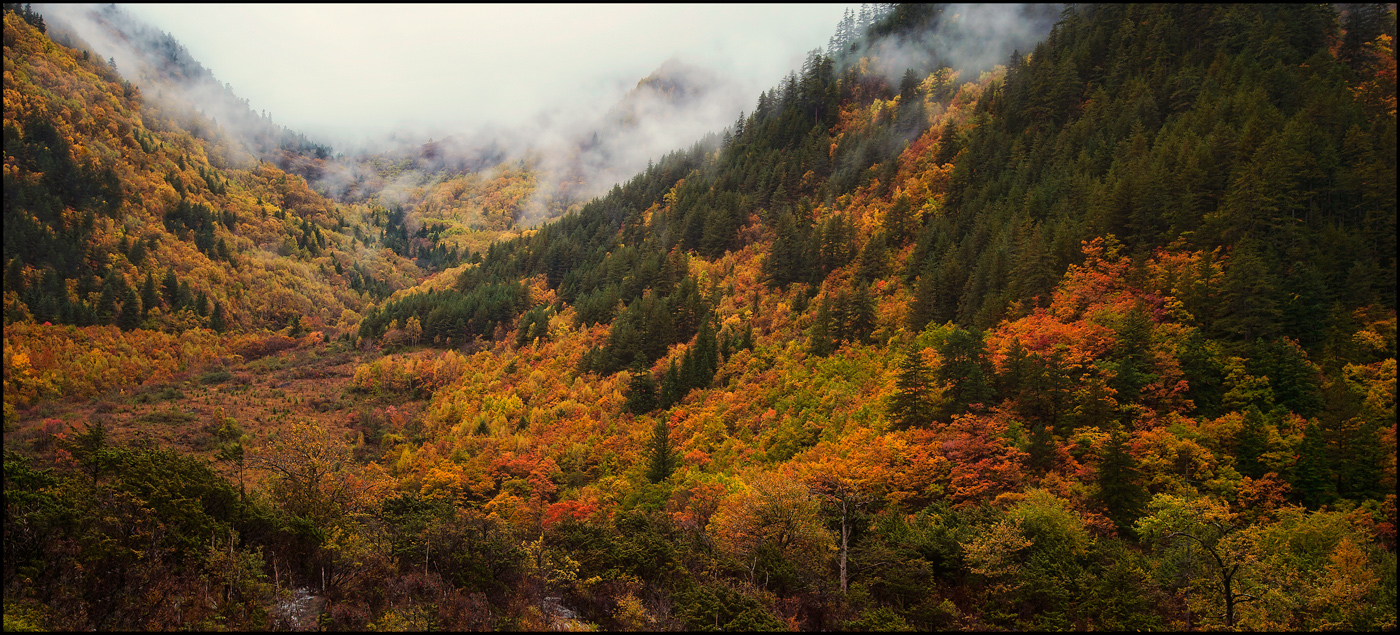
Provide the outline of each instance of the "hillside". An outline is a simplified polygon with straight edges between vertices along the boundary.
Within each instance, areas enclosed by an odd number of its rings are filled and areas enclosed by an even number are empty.
[[[867,8],[741,119],[537,229],[515,229],[520,203],[536,193],[539,164],[509,163],[327,199],[267,162],[244,168],[210,163],[212,142],[132,89],[110,66],[52,41],[9,4],[5,16],[5,616],[7,628],[222,628],[711,630],[1382,630],[1396,627],[1395,11],[1384,5],[1072,5],[1044,32],[998,38],[996,51],[967,48],[1005,10],[934,4]],[[446,152],[426,145],[415,156],[374,166],[385,184]],[[175,272],[173,295],[141,301],[141,282]],[[683,99],[685,88],[661,72],[637,88]]]

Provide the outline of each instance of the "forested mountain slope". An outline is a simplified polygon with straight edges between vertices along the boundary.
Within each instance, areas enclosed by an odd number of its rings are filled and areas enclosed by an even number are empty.
[[[265,389],[225,395],[179,383],[212,412],[203,449],[116,442],[105,431],[149,414],[124,402],[84,420],[78,398],[48,406],[63,390],[11,400],[41,372],[10,341],[35,336],[33,286],[68,270],[9,242],[12,208],[28,227],[59,227],[42,195],[113,226],[94,235],[121,240],[110,207],[148,223],[162,247],[216,264],[227,280],[261,262],[318,263],[316,252],[211,259],[164,225],[187,215],[173,184],[133,185],[200,160],[180,131],[143,132],[190,155],[130,143],[95,117],[137,110],[110,70],[57,47],[6,11],[6,258],[23,282],[6,282],[6,525],[6,624],[74,628],[270,627],[287,624],[291,588],[308,586],[325,605],[322,624],[335,629],[516,628],[882,630],[974,629],[1393,629],[1395,625],[1395,12],[1382,5],[1072,5],[1040,42],[978,69],[946,37],[977,21],[967,6],[897,5],[843,24],[829,54],[818,53],[728,129],[668,157],[567,216],[483,249],[476,261],[373,306],[344,304],[359,354],[345,340],[254,363],[228,358],[232,375],[287,373],[288,365],[357,364],[330,403],[286,401],[249,436],[228,413]],[[234,213],[238,234],[213,226],[214,238],[289,237],[306,224],[258,216],[264,203],[300,219],[270,166],[178,181],[191,202]],[[41,111],[70,137],[71,170],[96,184],[71,196],[47,187],[31,140]],[[398,211],[330,203],[308,218],[334,255],[362,243],[343,209],[377,221],[388,246],[404,220]],[[243,330],[271,324],[228,284],[209,290]],[[252,335],[215,337],[192,323],[186,332],[230,348]],[[91,500],[118,510],[96,520],[72,515]],[[105,105],[70,112],[84,86]],[[11,205],[11,180],[35,192]]]

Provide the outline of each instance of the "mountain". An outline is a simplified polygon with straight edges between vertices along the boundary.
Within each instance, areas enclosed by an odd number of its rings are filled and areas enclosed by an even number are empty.
[[[394,256],[386,257],[364,246],[364,208],[342,207],[312,191],[304,180],[256,159],[239,164],[222,128],[165,100],[149,100],[143,91],[84,48],[69,48],[13,19],[6,42],[7,88],[14,97],[5,119],[6,320],[85,325],[120,324],[124,330],[143,328],[177,332],[199,326],[225,330],[281,328],[294,322],[312,330],[335,327],[379,297],[415,281],[417,266]],[[77,42],[74,35],[57,30],[51,19],[49,28],[62,40]]]
[[[253,158],[274,163],[281,169],[298,174],[314,182],[319,175],[320,165],[332,152],[328,146],[310,141],[302,134],[273,123],[269,114],[256,112],[234,93],[232,86],[219,81],[170,34],[159,31],[114,4],[43,6],[50,19],[72,35],[57,34],[60,42],[75,38],[89,48],[106,52],[110,60],[123,70],[121,74],[148,94],[158,94],[166,104],[210,118],[220,133],[228,137],[222,159],[229,165],[242,164]]]
[[[1395,624],[1395,12],[1386,5],[1173,5],[867,6],[740,119],[533,229],[516,226],[547,175],[544,157],[455,151],[491,146],[454,139],[415,144],[405,155],[362,158],[384,180],[333,201],[265,162],[248,169],[210,163],[210,142],[167,115],[108,65],[48,39],[32,11],[6,5],[5,608],[7,628],[212,628],[752,630],[1384,629]],[[143,274],[126,236],[155,236],[157,264],[180,269],[237,316],[220,334],[198,321],[149,320],[134,327],[43,325],[33,311],[67,286],[67,307],[109,304],[66,273],[98,261],[130,289]],[[650,104],[685,124],[711,78],[673,64],[644,80],[603,121],[616,136],[645,128]],[[316,307],[323,288],[346,307],[334,324],[303,308],[291,325],[249,309],[269,294]],[[586,173],[620,146],[580,125],[560,165]],[[338,271],[379,266],[375,293],[349,294]],[[447,243],[488,240],[433,266]],[[283,269],[308,273],[304,287],[278,286]]]

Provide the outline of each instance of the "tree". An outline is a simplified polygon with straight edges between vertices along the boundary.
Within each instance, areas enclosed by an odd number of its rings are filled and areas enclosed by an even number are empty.
[[[131,287],[127,287],[124,294],[120,313],[117,318],[116,323],[122,330],[127,331],[132,330],[140,326],[143,313],[140,300],[136,293]]]
[[[823,296],[815,315],[808,350],[812,355],[822,357],[829,355],[836,349],[836,343],[833,331],[835,326],[828,296]]]
[[[249,439],[235,419],[223,417],[223,408],[216,409],[214,424],[215,428],[215,437],[218,443],[215,458],[228,463],[234,468],[239,484],[240,498],[246,498],[245,479],[246,456],[245,451],[245,444]]]
[[[823,569],[834,547],[832,536],[821,520],[821,499],[798,479],[782,473],[760,473],[752,476],[744,489],[725,498],[711,520],[708,530],[721,552],[739,561],[748,571],[751,584],[766,583],[778,567],[786,564],[818,573]],[[761,581],[758,575],[761,565],[768,565],[766,574]]]
[[[1166,566],[1180,567],[1188,587],[1196,587],[1201,593],[1196,596],[1200,602],[1216,601],[1223,610],[1220,615],[1229,629],[1235,626],[1237,608],[1244,603],[1256,601],[1259,597],[1242,591],[1246,587],[1245,566],[1257,560],[1246,537],[1237,530],[1236,517],[1225,504],[1205,498],[1189,500],[1166,494],[1158,494],[1150,503],[1150,514],[1140,519],[1135,526],[1138,534],[1169,550],[1164,561]],[[1197,561],[1209,569],[1208,582],[1203,583],[1194,576]]]
[[[986,349],[981,332],[957,329],[948,335],[939,351],[942,361],[937,373],[938,379],[947,386],[946,396],[949,400],[950,415],[965,413],[970,405],[991,403],[993,395],[989,382],[990,366],[986,356]]]
[[[101,294],[97,306],[96,313],[96,317],[98,325],[105,325],[112,324],[117,315],[116,296],[116,290],[112,284],[103,284]]]
[[[906,244],[913,235],[916,228],[912,212],[912,205],[910,197],[905,193],[900,193],[894,200],[885,217],[884,227],[885,233],[893,244],[899,246]]]
[[[1107,510],[1107,515],[1115,524],[1121,533],[1127,533],[1140,515],[1148,494],[1141,482],[1141,473],[1134,458],[1127,450],[1128,435],[1123,430],[1117,430],[1111,436],[1098,471],[1098,482],[1095,497]]]
[[[246,459],[250,465],[268,471],[272,479],[270,489],[274,499],[289,513],[324,527],[342,515],[352,499],[351,483],[345,478],[345,470],[353,465],[350,448],[315,421],[296,422],[268,440],[265,445]]]
[[[143,284],[140,296],[143,316],[148,313],[160,303],[160,294],[152,272],[148,270]]]
[[[170,312],[174,312],[178,307],[177,301],[179,294],[180,285],[176,275],[173,269],[168,269],[164,277],[162,287],[165,302]]]
[[[669,438],[669,426],[664,418],[658,418],[655,425],[651,439],[648,445],[648,468],[646,473],[647,479],[654,483],[659,483],[670,476],[676,465],[676,461]]]
[[[840,534],[839,577],[842,594],[846,593],[848,588],[848,561],[852,532],[855,527],[855,515],[873,499],[868,491],[868,480],[872,476],[869,470],[854,470],[851,462],[837,459],[825,461],[812,465],[807,477],[811,491],[837,510],[840,517]]]
[[[215,301],[210,320],[210,327],[216,332],[221,333],[225,331],[227,327],[227,319],[224,307],[222,303]]]
[[[929,373],[920,350],[911,345],[906,351],[900,365],[900,372],[896,381],[896,391],[889,403],[888,412],[897,429],[904,429],[924,427],[933,421],[935,405],[931,395]]]
[[[862,343],[870,343],[876,324],[876,304],[870,292],[869,285],[863,282],[857,285],[855,292],[849,303],[849,335]]]
[[[631,371],[631,377],[627,393],[626,409],[633,414],[641,415],[656,409],[658,405],[657,396],[657,384],[649,371],[639,363],[635,363]]]
[[[1298,459],[1292,486],[1300,494],[1305,505],[1313,509],[1336,499],[1336,483],[1324,433],[1315,419],[1305,427],[1302,443],[1298,450]]]

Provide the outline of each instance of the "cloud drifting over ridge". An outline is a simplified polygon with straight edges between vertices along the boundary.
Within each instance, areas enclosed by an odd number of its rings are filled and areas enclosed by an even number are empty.
[[[792,6],[430,5],[230,5],[173,6],[127,5],[125,10],[180,39],[194,56],[251,101],[255,109],[272,111],[278,122],[341,146],[354,146],[393,131],[411,129],[431,137],[486,126],[529,126],[539,113],[556,110],[603,113],[640,79],[674,56],[734,78],[755,96],[801,62],[804,51],[823,45],[845,5]]]

